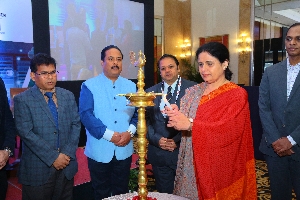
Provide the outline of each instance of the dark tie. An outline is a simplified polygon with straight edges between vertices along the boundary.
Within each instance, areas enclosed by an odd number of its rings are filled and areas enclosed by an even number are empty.
[[[170,86],[169,85],[167,92],[166,100],[167,99],[170,103],[170,101],[172,98],[172,92],[171,91],[172,87]]]
[[[58,128],[58,115],[56,106],[52,98],[53,94],[52,92],[46,92],[45,95],[46,96],[49,98],[48,103],[49,108],[51,112],[55,123],[57,128]]]

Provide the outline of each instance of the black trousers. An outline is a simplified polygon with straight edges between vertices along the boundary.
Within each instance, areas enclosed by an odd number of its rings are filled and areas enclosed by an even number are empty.
[[[56,170],[54,167],[50,177],[46,184],[40,186],[36,186],[22,185],[22,200],[73,200],[73,193],[74,177],[70,180],[67,179],[64,174],[62,170]]]
[[[7,167],[3,167],[0,171],[0,200],[5,200],[6,196],[7,188],[8,188],[7,175],[7,171],[4,169]]]
[[[174,184],[176,172],[177,165],[164,166],[160,166],[152,165],[152,167],[155,179],[155,183],[157,191],[161,193],[167,193],[172,194],[174,189]]]
[[[265,158],[267,165],[270,180],[271,198],[273,200],[285,200],[292,199],[292,189],[294,189],[295,194],[296,192],[297,200],[300,196],[300,162],[298,161],[293,160],[290,156],[280,157],[278,156],[274,157],[266,155],[265,154]]]
[[[90,173],[92,186],[94,191],[95,200],[101,200],[101,199],[116,195],[128,193],[129,191],[128,187],[129,181],[130,168],[131,164],[132,156],[123,160],[117,160],[115,155],[109,163],[104,163],[98,162],[89,158],[88,159],[88,165]]]

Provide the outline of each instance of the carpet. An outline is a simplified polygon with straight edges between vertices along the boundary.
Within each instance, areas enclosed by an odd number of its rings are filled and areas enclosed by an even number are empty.
[[[77,159],[78,163],[78,171],[75,176],[74,179],[74,186],[80,185],[84,183],[90,182],[91,180],[89,171],[88,167],[87,158],[84,153],[84,148],[81,148],[81,147],[77,149],[76,154]]]
[[[269,180],[267,166],[266,162],[261,160],[256,160],[256,172],[257,188],[258,200],[267,200],[271,199],[270,190]],[[296,200],[296,196],[294,192],[293,191],[293,196],[292,200]]]

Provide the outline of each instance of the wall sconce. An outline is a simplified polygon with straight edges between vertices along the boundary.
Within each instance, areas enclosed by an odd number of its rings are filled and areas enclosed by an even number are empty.
[[[183,58],[187,58],[185,57],[191,56],[191,44],[189,40],[187,39],[185,40],[184,40],[182,44],[178,46],[182,49],[181,50],[180,57]],[[176,47],[178,47],[177,45]]]
[[[249,54],[247,53],[252,51],[250,44],[251,42],[251,38],[246,36],[248,35],[245,33],[243,33],[238,40],[238,51],[240,55],[241,61],[243,63],[245,63],[246,59],[248,55]]]

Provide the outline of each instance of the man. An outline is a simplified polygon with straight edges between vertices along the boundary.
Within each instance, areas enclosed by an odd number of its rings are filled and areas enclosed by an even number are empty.
[[[158,95],[154,101],[155,105],[156,106],[147,108],[147,114],[148,118],[147,123],[148,128],[147,137],[149,141],[148,152],[148,159],[152,166],[155,178],[157,192],[173,194],[175,176],[176,172],[180,141],[181,139],[181,132],[166,126],[168,120],[166,116],[160,111],[164,109],[166,103],[162,97]],[[168,92],[167,98],[170,104],[175,104],[180,108],[180,99],[185,95],[185,89],[196,84],[196,83],[184,79],[179,76],[180,69],[179,68],[179,63],[176,57],[165,53],[159,60],[157,64],[163,81],[145,91],[149,92],[162,93],[167,94]]]
[[[76,158],[76,151],[78,144],[80,133],[81,124],[74,96],[70,91],[57,87],[55,87],[57,80],[56,61],[51,57],[46,54],[39,53],[30,60],[31,78],[35,83],[33,87],[14,97],[14,109],[16,126],[19,134],[23,142],[23,147],[18,176],[19,181],[22,185],[22,200],[32,199],[47,200],[45,199],[68,200],[73,199],[73,195],[74,176],[78,170],[78,164]]]
[[[287,199],[292,199],[292,188],[298,197],[300,197],[300,120],[300,106],[299,102],[300,96],[300,78],[299,74],[300,66],[300,23],[296,23],[289,28],[285,38],[285,44],[288,58],[281,62],[267,68],[264,73],[259,90],[259,106],[260,116],[263,128],[263,134],[260,146],[261,153],[264,152],[269,174],[272,200],[276,199],[280,200]]]
[[[0,200],[5,200],[6,196],[7,189],[8,187],[6,169],[6,165],[8,162],[9,157],[13,155],[15,144],[16,130],[12,114],[9,107],[7,96],[7,94],[3,80],[0,77]]]
[[[101,74],[84,82],[82,85],[79,102],[79,108],[81,120],[86,129],[87,139],[85,154],[88,158],[88,166],[90,171],[92,186],[94,190],[95,199],[98,200],[112,196],[129,192],[128,191],[129,176],[133,150],[133,143],[131,139],[136,130],[137,118],[137,114],[134,107],[127,106],[127,99],[123,96],[117,94],[136,93],[136,85],[131,81],[120,76],[122,69],[123,54],[117,46],[111,45],[104,48],[101,52],[101,64],[103,71]]]

